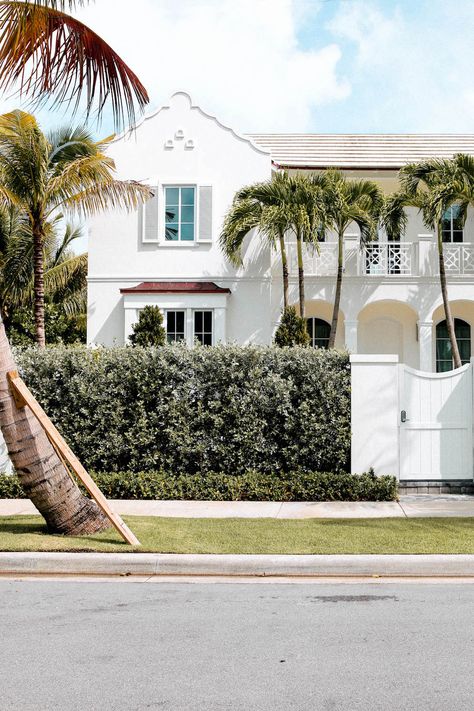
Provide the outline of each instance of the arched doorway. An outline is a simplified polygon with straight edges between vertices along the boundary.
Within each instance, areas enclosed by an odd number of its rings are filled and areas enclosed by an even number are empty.
[[[446,372],[453,369],[452,355],[446,320],[443,320],[436,325],[436,372]],[[463,365],[470,362],[471,352],[471,327],[467,322],[459,318],[454,318],[455,334],[462,362]]]
[[[310,337],[310,344],[312,347],[327,348],[328,345],[331,327],[329,323],[320,318],[314,317],[310,317],[306,319],[308,333]]]

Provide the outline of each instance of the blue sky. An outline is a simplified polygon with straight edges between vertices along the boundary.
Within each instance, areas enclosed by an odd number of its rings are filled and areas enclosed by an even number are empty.
[[[107,40],[137,72],[149,90],[153,108],[165,102],[173,90],[186,89],[201,106],[239,131],[378,132],[474,132],[474,0],[133,0],[98,0],[77,14]],[[64,116],[42,110],[41,121],[48,125],[60,123]],[[107,117],[100,130],[103,135],[112,129]],[[18,101],[6,101],[1,108],[12,108]]]

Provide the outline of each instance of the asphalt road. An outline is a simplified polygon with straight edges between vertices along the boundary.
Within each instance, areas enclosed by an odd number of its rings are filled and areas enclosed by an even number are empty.
[[[358,710],[473,711],[474,697],[472,668],[474,659],[474,585],[441,583],[327,584],[214,584],[48,581],[17,581],[0,579],[0,709],[29,711],[162,710],[317,711]]]

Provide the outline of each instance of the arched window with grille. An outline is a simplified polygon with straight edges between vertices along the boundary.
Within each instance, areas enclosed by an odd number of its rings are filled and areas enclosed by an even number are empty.
[[[310,343],[312,347],[327,348],[328,346],[330,331],[330,324],[323,320],[315,317],[311,317],[307,319],[307,328],[310,338]]]
[[[451,345],[448,334],[446,319],[436,325],[436,372],[446,372],[453,369],[453,363]],[[469,324],[463,320],[455,318],[454,321],[456,338],[462,362],[463,365],[470,362],[471,352],[471,328]]]

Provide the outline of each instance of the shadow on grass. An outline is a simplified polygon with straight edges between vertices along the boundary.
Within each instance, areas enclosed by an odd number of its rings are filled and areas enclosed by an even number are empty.
[[[0,519],[0,537],[4,534],[9,534],[15,536],[38,536],[65,541],[69,540],[93,545],[98,543],[111,545],[121,547],[127,545],[115,532],[112,526],[104,532],[93,535],[75,536],[68,536],[63,534],[50,532],[45,522],[40,517],[36,516],[34,518],[18,516]]]

